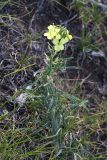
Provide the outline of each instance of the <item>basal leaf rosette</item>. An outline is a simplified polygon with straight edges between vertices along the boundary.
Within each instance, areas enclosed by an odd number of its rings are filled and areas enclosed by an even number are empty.
[[[72,35],[70,35],[69,31],[64,27],[55,25],[52,25],[48,26],[48,31],[45,33],[44,34],[45,37],[46,35],[47,39],[51,40],[54,46],[53,47],[56,53],[57,52],[64,50],[64,45],[68,42],[73,38]]]

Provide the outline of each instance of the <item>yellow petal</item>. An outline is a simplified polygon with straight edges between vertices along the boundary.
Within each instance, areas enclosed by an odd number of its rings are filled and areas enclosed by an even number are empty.
[[[53,39],[54,36],[50,34],[49,33],[47,37],[49,40]]]
[[[59,40],[55,38],[54,40],[53,38],[53,44],[56,45],[59,43]]]
[[[64,50],[64,45],[60,45],[60,50]]]
[[[60,41],[61,46],[62,45],[68,42],[69,40],[67,37],[66,38],[62,38]]]
[[[54,47],[55,51],[60,52],[58,51],[64,50],[64,46],[62,45],[55,45]]]
[[[59,33],[60,29],[59,28],[55,28],[55,32],[58,33]]]
[[[52,25],[48,26],[49,31],[50,30],[53,30],[54,29],[54,25]]]
[[[50,33],[54,38],[57,34],[57,33],[53,31],[54,32],[50,32]]]
[[[48,32],[44,33],[44,37],[45,35],[47,38],[48,33],[46,33]]]
[[[70,35],[67,37],[71,40],[73,38],[72,35]]]
[[[67,35],[69,35],[69,31],[67,29]]]

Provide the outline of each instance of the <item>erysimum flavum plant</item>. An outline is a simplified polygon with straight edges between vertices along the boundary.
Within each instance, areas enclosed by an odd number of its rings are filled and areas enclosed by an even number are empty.
[[[48,26],[48,29],[44,34],[45,37],[52,42],[52,45],[49,51],[50,51],[50,54],[46,55],[46,66],[43,73],[42,74],[42,78],[44,85],[45,101],[45,106],[47,106],[50,119],[51,129],[52,135],[54,135],[54,139],[55,143],[57,146],[58,147],[60,143],[60,140],[61,136],[60,136],[62,128],[61,126],[62,124],[63,118],[61,118],[59,110],[60,110],[60,106],[62,111],[63,109],[61,100],[62,92],[59,88],[58,85],[57,77],[55,80],[55,75],[57,75],[57,71],[65,69],[66,63],[66,59],[62,58],[61,53],[62,50],[64,50],[64,45],[68,42],[73,38],[72,35],[70,35],[69,31],[64,27],[59,25],[55,25],[53,24]]]
[[[64,50],[64,45],[68,42],[73,38],[72,35],[71,36],[69,32],[65,27],[56,25],[53,24],[53,25],[48,26],[48,31],[45,33],[44,34],[45,37],[46,35],[47,39],[51,40],[53,44],[53,48],[55,52],[58,52]]]

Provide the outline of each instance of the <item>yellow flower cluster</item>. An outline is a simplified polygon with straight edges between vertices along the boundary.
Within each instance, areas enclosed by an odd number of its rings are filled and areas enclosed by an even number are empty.
[[[62,50],[64,50],[64,44],[68,42],[73,38],[72,35],[70,35],[69,31],[65,28],[61,26],[51,25],[48,27],[48,30],[45,34],[44,32],[44,36],[45,36],[50,40],[52,40],[52,42],[54,45],[54,49],[57,53],[58,52]]]

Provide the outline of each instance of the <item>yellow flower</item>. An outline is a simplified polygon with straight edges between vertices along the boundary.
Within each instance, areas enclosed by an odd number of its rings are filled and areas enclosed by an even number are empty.
[[[62,45],[55,45],[54,48],[56,52],[58,52],[62,50],[64,50],[64,45],[60,44]]]
[[[73,37],[72,36],[72,34],[71,36],[68,30],[66,32],[66,38],[67,36],[70,41]]]
[[[64,39],[63,37],[60,41],[60,44],[64,44],[68,42],[69,40],[66,36]]]
[[[59,40],[55,38],[56,39],[52,39],[54,40],[52,41],[54,45],[58,44],[59,42]]]
[[[53,25],[49,25],[51,26],[48,26],[48,30],[53,30],[54,26],[53,28]]]
[[[53,32],[58,33],[60,31],[60,27],[59,29],[58,27],[54,25],[50,25],[48,28],[49,32]]]
[[[45,34],[44,32],[44,36],[46,36],[49,40],[53,39],[55,35],[50,32],[46,32]]]
[[[45,36],[50,40],[54,38],[56,35],[58,39],[60,39],[60,35],[58,34],[60,30],[59,28],[54,25],[50,25],[48,28],[48,32],[44,33],[44,37]]]
[[[73,38],[72,35],[68,35],[69,40],[71,40]]]

